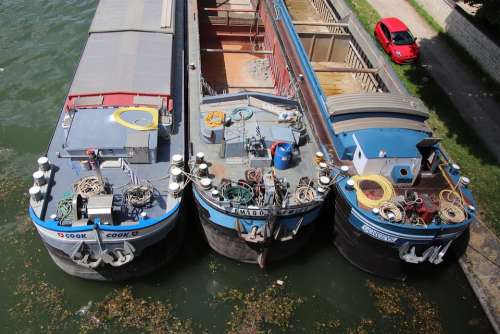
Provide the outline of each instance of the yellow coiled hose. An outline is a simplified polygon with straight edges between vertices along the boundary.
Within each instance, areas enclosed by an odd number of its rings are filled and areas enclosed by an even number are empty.
[[[383,176],[379,175],[370,175],[362,176],[356,175],[351,178],[353,179],[356,192],[358,202],[362,205],[369,208],[374,208],[378,207],[385,202],[392,201],[395,196],[394,188],[392,184],[388,179]],[[360,184],[364,181],[370,181],[378,184],[383,191],[382,197],[378,199],[372,199],[368,198],[361,188]]]

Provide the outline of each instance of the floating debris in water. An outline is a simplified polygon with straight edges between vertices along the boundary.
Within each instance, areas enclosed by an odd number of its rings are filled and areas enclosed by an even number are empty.
[[[191,322],[181,320],[172,314],[173,307],[169,304],[149,299],[138,298],[134,296],[130,287],[126,287],[115,291],[93,306],[88,309],[80,326],[80,331],[86,333],[90,331],[103,330],[107,331],[113,329],[120,331],[127,330],[138,330],[142,332],[157,333],[192,333]]]
[[[330,333],[335,329],[339,328],[341,324],[340,320],[336,319],[332,320],[330,320],[325,322],[321,322],[317,321],[314,324],[314,333],[320,333],[325,332]]]
[[[420,333],[431,334],[443,333],[444,331],[435,305],[428,301],[422,293],[413,288],[403,284],[399,287],[377,286],[373,281],[367,281],[367,286],[376,300],[376,306],[382,317],[392,322],[395,330],[399,333],[407,333],[416,334]]]
[[[217,295],[218,301],[223,302],[231,302],[235,303],[231,312],[231,317],[226,323],[228,327],[226,332],[230,334],[237,333],[265,333],[269,327],[276,327],[283,331],[290,330],[294,327],[290,322],[295,311],[298,306],[304,303],[303,299],[293,297],[286,295],[284,287],[274,284],[261,292],[253,287],[247,294],[235,289],[230,289]]]
[[[49,332],[62,330],[62,325],[72,314],[67,307],[64,301],[64,291],[42,280],[37,272],[30,274],[31,280],[26,273],[21,276],[15,290],[14,294],[20,296],[21,300],[11,308],[9,310],[10,315],[14,320],[21,321],[26,324],[34,325],[36,321],[43,318],[46,325],[45,331]]]
[[[361,319],[360,323],[355,327],[351,329],[348,329],[347,332],[349,334],[367,334],[373,332],[374,332],[374,327],[375,323],[373,320],[367,319]]]
[[[94,302],[90,301],[86,304],[88,305],[83,306],[78,310],[76,311],[75,315],[83,316],[87,314],[89,311],[93,303]]]

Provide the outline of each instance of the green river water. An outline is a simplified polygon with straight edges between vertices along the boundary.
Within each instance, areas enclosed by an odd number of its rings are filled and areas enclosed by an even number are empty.
[[[327,228],[321,229],[304,251],[295,258],[263,271],[254,266],[239,264],[216,255],[201,240],[196,229],[192,228],[182,252],[169,266],[141,280],[120,284],[92,282],[70,277],[59,270],[52,262],[28,219],[26,194],[37,159],[45,150],[80,54],[95,7],[95,0],[70,1],[66,0],[0,0],[0,231],[2,235],[0,246],[0,333],[87,332],[141,332],[254,333],[258,332],[347,333],[492,333],[490,325],[458,265],[453,263],[414,277],[404,284],[374,278],[350,266],[333,247]],[[195,218],[189,220],[194,226]]]

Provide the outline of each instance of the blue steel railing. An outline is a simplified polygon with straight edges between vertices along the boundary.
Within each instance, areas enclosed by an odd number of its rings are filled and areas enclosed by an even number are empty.
[[[327,125],[328,131],[333,142],[335,134],[330,123],[330,117],[326,103],[326,98],[316,77],[302,44],[301,40],[296,31],[291,18],[286,7],[286,6],[282,0],[275,0],[273,1],[277,16],[275,20],[282,20],[286,29],[297,52],[301,64],[305,72],[304,74],[310,83],[313,90],[314,96],[318,101],[323,118]]]

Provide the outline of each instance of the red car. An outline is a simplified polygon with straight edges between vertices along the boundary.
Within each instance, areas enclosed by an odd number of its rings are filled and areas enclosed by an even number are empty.
[[[397,18],[383,18],[376,24],[374,32],[375,37],[394,62],[400,64],[413,63],[418,59],[419,53],[419,48],[416,43],[416,40],[411,33],[406,25],[402,21]]]

